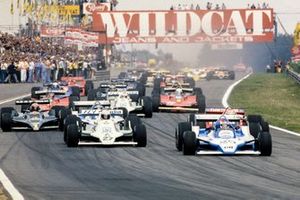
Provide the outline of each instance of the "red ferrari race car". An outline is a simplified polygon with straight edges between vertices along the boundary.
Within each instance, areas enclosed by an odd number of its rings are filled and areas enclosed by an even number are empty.
[[[51,110],[52,107],[57,106],[65,107],[69,108],[72,104],[73,101],[77,101],[80,100],[79,97],[78,93],[72,92],[72,87],[71,89],[67,91],[60,89],[53,89],[37,87],[33,87],[31,90],[31,98],[25,98],[23,99],[24,101],[29,100],[49,100],[49,103],[45,104],[41,104],[40,107],[43,110]],[[29,105],[25,104],[21,106],[21,112],[27,110]]]
[[[152,93],[153,109],[153,111],[157,112],[160,111],[186,111],[201,112],[201,113],[205,112],[206,105],[205,98],[205,97],[202,92],[201,88],[185,88],[179,85],[180,86],[174,87],[167,87],[158,89],[154,89]]]
[[[95,89],[92,81],[90,80],[85,80],[84,77],[76,77],[70,76],[66,76],[61,78],[61,81],[65,83],[65,85],[69,87],[73,87],[75,86],[80,88],[80,96],[87,96],[89,90]]]

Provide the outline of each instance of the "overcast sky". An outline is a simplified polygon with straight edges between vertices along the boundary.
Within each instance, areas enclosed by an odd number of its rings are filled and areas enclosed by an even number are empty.
[[[224,2],[227,8],[246,8],[248,3],[249,4],[255,3],[257,5],[258,3],[262,4],[264,2],[268,3],[274,10],[278,15],[288,33],[291,34],[293,33],[296,23],[300,20],[300,0],[268,0],[264,1],[246,0],[209,0],[214,4],[221,4]],[[117,9],[120,10],[160,10],[169,9],[171,5],[185,4],[189,5],[193,3],[194,5],[199,4],[201,8],[205,8],[207,1],[201,0],[118,0],[119,2]],[[0,0],[0,31],[4,25],[18,25],[19,21],[23,21],[18,15],[18,11],[15,12],[14,17],[10,13],[10,4],[11,0]],[[185,55],[180,50],[176,52],[176,45],[160,45],[164,50],[174,52],[175,56],[181,56],[183,60],[189,59],[194,61],[196,55],[191,55],[191,52],[198,52],[202,45],[194,44],[189,46],[189,48],[194,50]],[[141,46],[134,45],[134,48],[151,48],[155,45],[145,45]],[[284,32],[280,26],[279,28],[279,32]],[[15,1],[15,8],[17,0],[13,0]]]

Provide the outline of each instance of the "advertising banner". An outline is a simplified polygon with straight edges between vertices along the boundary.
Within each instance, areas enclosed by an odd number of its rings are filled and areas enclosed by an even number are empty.
[[[94,11],[95,12],[106,12],[111,10],[111,4],[109,3],[83,3],[83,14],[88,15],[92,15]]]
[[[63,27],[56,27],[46,26],[42,26],[40,32],[40,36],[43,37],[64,37],[65,28]]]
[[[98,42],[99,34],[97,33],[90,32],[83,30],[79,28],[67,28],[65,32],[65,44],[70,45],[79,45],[85,47],[96,47],[98,46]]]
[[[115,11],[103,12],[93,11],[93,31],[97,31],[101,33],[98,42],[102,44],[109,43],[198,43],[206,42],[215,43],[232,43],[255,42],[269,42],[273,40],[273,32],[274,22],[273,9],[228,9],[224,10],[182,10],[152,11]]]

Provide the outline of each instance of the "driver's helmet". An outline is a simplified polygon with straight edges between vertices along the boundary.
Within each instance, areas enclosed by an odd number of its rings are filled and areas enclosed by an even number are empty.
[[[181,88],[177,88],[176,91],[176,95],[178,96],[182,95],[182,91],[183,92]]]
[[[222,129],[227,129],[228,127],[227,120],[225,116],[221,116],[219,120],[221,130]]]
[[[55,95],[56,94],[51,92],[47,94],[47,98],[53,99]]]
[[[118,96],[121,98],[127,98],[127,93],[123,92],[125,93],[122,93]]]
[[[110,111],[108,110],[103,110],[101,113],[101,119],[106,120],[110,119]]]
[[[52,89],[59,89],[60,86],[59,85],[57,82],[54,82],[52,85]]]
[[[37,103],[33,103],[32,105],[31,103],[30,110],[32,112],[36,112],[40,111],[40,108],[38,104]]]

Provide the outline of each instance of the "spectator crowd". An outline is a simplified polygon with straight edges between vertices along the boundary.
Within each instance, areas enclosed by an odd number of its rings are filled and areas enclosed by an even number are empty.
[[[54,42],[50,39],[42,39],[38,37],[30,37],[10,35],[11,34],[0,32],[0,83],[16,83],[20,82],[25,83],[39,82],[48,83],[52,81],[59,81],[61,77],[70,75],[75,76],[84,76],[86,79],[93,78],[97,66],[93,56],[90,51],[80,52],[76,48],[63,45],[63,41],[59,42]]]

